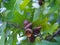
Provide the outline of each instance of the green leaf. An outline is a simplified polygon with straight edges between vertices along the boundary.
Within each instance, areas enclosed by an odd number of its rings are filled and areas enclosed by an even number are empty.
[[[39,18],[40,12],[40,8],[38,9],[36,9],[34,13],[33,22],[37,20]]]
[[[23,23],[25,19],[27,19],[26,15],[23,15],[19,14],[16,10],[14,13],[14,19],[13,17],[12,22],[19,24],[20,24],[21,28],[23,25]]]
[[[55,42],[50,42],[45,40],[41,40],[43,41],[37,42],[39,41],[35,42],[35,45],[57,45],[57,43]]]
[[[16,45],[17,39],[17,34],[16,32],[13,36],[13,40],[12,45]]]
[[[13,37],[9,37],[9,39],[6,44],[9,45],[7,44],[12,45],[13,39]]]
[[[58,42],[60,42],[60,36],[58,36],[56,37],[53,38]]]
[[[1,34],[0,45],[5,45],[5,32],[4,31],[6,27],[6,22],[4,22],[2,26],[0,28]]]
[[[5,13],[6,18],[5,16],[6,20],[7,21],[11,21],[14,17],[13,11],[9,10],[8,9]]]
[[[56,36],[58,37],[54,37],[54,38],[57,42],[57,45],[60,45],[60,36]]]
[[[59,5],[60,5],[60,0],[56,0],[55,3]]]
[[[16,2],[14,6],[14,10],[15,10],[21,14],[23,14],[19,6],[22,1],[23,0],[16,0]]]
[[[54,23],[47,31],[51,34],[58,28],[59,24],[58,23]]]
[[[56,12],[59,8],[59,5],[53,5],[55,6],[51,7],[48,13],[49,14]]]
[[[20,4],[20,8],[23,9],[25,8],[30,1],[31,0],[24,0],[22,4]]]
[[[14,9],[14,5],[16,1],[16,0],[11,1],[13,0],[8,0],[8,2],[6,3],[4,3],[4,5],[7,9],[11,10],[9,9],[13,10]]]
[[[6,41],[6,45],[9,45],[7,44],[12,45],[16,45],[17,39],[17,33],[18,29],[15,28],[11,30],[13,30],[13,33],[8,36],[10,38]]]
[[[57,45],[57,43],[53,42],[45,41],[47,40],[41,40],[43,41],[39,44],[42,45]]]

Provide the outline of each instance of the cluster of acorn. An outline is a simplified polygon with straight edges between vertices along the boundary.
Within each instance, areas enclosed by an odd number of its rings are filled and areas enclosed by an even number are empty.
[[[34,42],[36,37],[36,34],[37,36],[40,32],[41,28],[41,26],[35,27],[37,28],[32,29],[32,23],[27,20],[24,21],[24,22],[25,34],[28,38],[30,42]]]

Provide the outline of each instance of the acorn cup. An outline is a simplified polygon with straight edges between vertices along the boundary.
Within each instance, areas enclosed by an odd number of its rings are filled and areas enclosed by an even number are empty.
[[[31,37],[33,34],[33,33],[32,29],[28,29],[30,28],[26,29],[25,33],[27,37]]]
[[[39,26],[33,29],[33,33],[34,35],[38,35],[40,33],[41,27],[42,26]]]

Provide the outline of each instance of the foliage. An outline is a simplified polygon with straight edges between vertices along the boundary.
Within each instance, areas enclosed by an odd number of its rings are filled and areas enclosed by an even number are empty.
[[[60,0],[46,0],[42,1],[40,0],[41,2],[33,2],[32,0],[0,0],[0,6],[1,4],[0,9],[0,25],[1,23],[0,28],[0,37],[1,37],[0,41],[0,45],[60,45],[60,33],[56,33],[58,32],[59,29],[60,31]],[[33,31],[35,27],[41,26],[41,29],[38,30],[40,30],[39,34],[35,34],[37,35],[35,38],[34,42],[30,42],[29,38],[30,40],[30,38],[25,35],[25,31],[26,31],[24,24],[25,19],[26,20],[30,22],[28,23],[32,23],[32,27],[31,25],[32,29],[32,31]],[[36,4],[34,8],[33,5],[32,7],[33,3],[39,3],[40,5],[39,6],[37,9],[36,6],[37,8]],[[45,39],[47,38],[50,40]],[[43,3],[41,4],[40,3],[42,2]],[[19,40],[20,38],[20,42]],[[33,41],[33,38],[32,39]]]

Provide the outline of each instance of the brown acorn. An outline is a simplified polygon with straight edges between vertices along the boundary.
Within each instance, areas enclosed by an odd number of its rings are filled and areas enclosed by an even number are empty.
[[[36,37],[35,38],[33,34],[30,38],[29,36],[29,41],[32,42],[34,42]]]
[[[33,34],[33,33],[32,29],[27,28],[25,32],[25,33],[27,37],[31,37]]]
[[[28,25],[29,23],[29,21],[27,20],[24,21],[24,26]]]
[[[33,33],[35,35],[39,34],[41,29],[41,26],[37,26],[39,27],[34,28]]]
[[[30,23],[26,25],[25,28],[25,29],[29,28],[32,29],[32,23]]]

